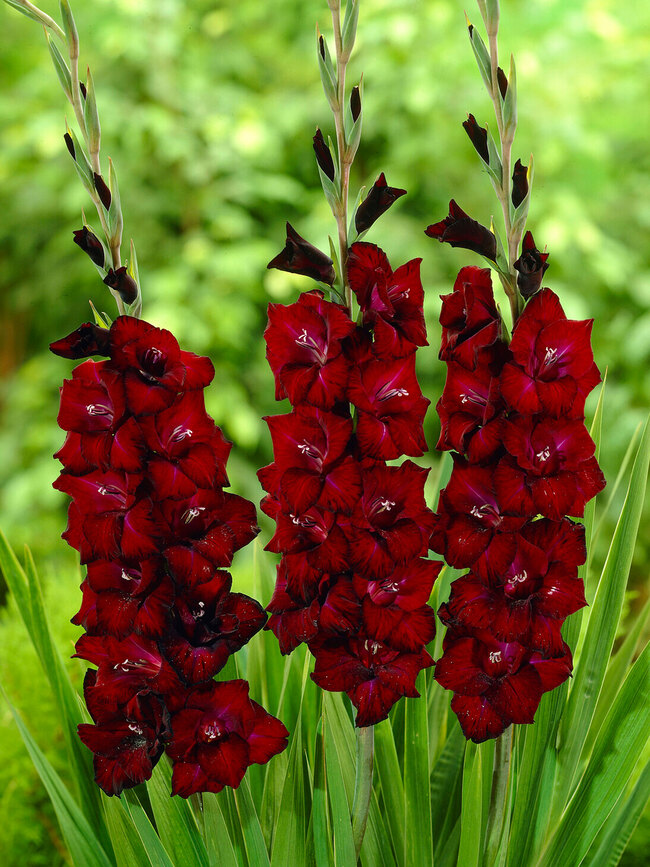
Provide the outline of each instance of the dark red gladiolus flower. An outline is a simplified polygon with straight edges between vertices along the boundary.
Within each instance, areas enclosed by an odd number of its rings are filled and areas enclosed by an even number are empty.
[[[398,198],[407,193],[405,189],[388,187],[383,171],[373,185],[368,194],[360,204],[355,214],[355,228],[359,235],[368,230],[381,215],[387,211]]]
[[[449,244],[453,247],[459,247],[477,252],[492,261],[496,260],[496,239],[494,234],[488,229],[474,220],[459,207],[453,199],[449,202],[449,215],[441,221],[427,227],[426,232],[428,236]]]
[[[512,190],[511,197],[513,205],[516,208],[523,202],[527,195],[529,190],[528,177],[528,167],[523,165],[519,158],[515,164],[512,177]],[[530,231],[525,234],[530,236]]]
[[[452,566],[471,570],[453,581],[448,601],[437,612],[448,629],[434,674],[440,684],[454,692],[451,705],[467,738],[479,742],[499,736],[510,724],[531,724],[543,693],[562,683],[572,671],[571,653],[560,632],[565,619],[587,604],[577,568],[587,560],[583,527],[565,516],[583,516],[585,504],[606,484],[594,455],[594,445],[584,425],[584,400],[599,379],[590,346],[590,323],[567,320],[556,296],[546,288],[534,296],[516,322],[509,348],[502,339],[500,318],[494,302],[488,272],[465,268],[460,273],[451,295],[444,296],[440,320],[443,326],[441,356],[448,364],[447,382],[438,406],[441,423],[440,449],[455,449],[453,472],[441,494],[430,543]]]
[[[137,298],[138,292],[137,282],[128,274],[125,265],[114,271],[111,267],[108,271],[103,281],[108,286],[118,292],[122,300],[127,304],[133,304]]]
[[[241,679],[227,682],[214,682],[188,690],[185,697],[170,717],[172,735],[166,750],[173,761],[172,794],[187,798],[192,794],[205,791],[220,792],[224,786],[238,787],[248,766],[255,763],[264,764],[287,747],[288,732],[284,725],[249,698],[249,684]]]
[[[433,525],[432,514],[425,504],[423,490],[427,471],[408,461],[397,467],[385,463],[403,455],[421,455],[427,447],[421,426],[429,401],[422,396],[415,372],[415,350],[426,342],[419,260],[414,260],[393,271],[383,250],[361,241],[349,249],[348,278],[362,311],[362,324],[354,325],[345,307],[324,300],[321,292],[304,293],[294,305],[270,305],[266,354],[275,377],[277,399],[288,397],[294,409],[286,415],[266,417],[274,447],[274,462],[257,473],[267,494],[260,506],[276,523],[276,530],[266,549],[281,554],[275,590],[267,609],[271,615],[266,626],[275,633],[282,653],[290,653],[304,641],[316,659],[313,680],[324,689],[346,692],[358,710],[356,725],[365,727],[385,719],[391,707],[403,695],[416,696],[415,681],[419,671],[433,663],[425,647],[435,636],[435,616],[427,601],[441,564],[425,560]],[[362,215],[380,207],[383,175],[361,210]]]
[[[268,310],[269,322],[264,334],[267,345],[267,357],[275,378],[277,400],[288,397],[292,404],[308,403],[323,409],[332,409],[337,402],[344,400],[351,367],[343,352],[342,340],[352,334],[355,327],[342,306],[325,300],[321,291],[302,293],[297,303],[285,306],[270,303]]]
[[[505,643],[495,640],[487,630],[476,637],[459,635],[450,629],[444,641],[444,655],[436,664],[435,677],[441,685],[455,692],[451,707],[457,715],[465,736],[477,743],[499,736],[511,723],[528,724],[533,723],[535,714],[543,693],[561,684],[571,674],[572,662],[570,650],[565,643],[562,654],[545,660],[540,653],[532,653],[516,642]]]
[[[356,726],[374,725],[387,717],[390,709],[401,696],[419,697],[415,684],[418,672],[434,663],[430,656],[423,648],[417,653],[400,652],[379,641],[361,636],[351,640],[327,645],[321,648],[315,648],[316,663],[311,678],[322,688],[335,691],[346,691],[357,711]]]
[[[548,253],[540,253],[536,246],[531,232],[527,231],[523,239],[521,255],[514,263],[514,268],[518,271],[517,284],[520,292],[525,299],[532,297],[540,288],[543,276],[548,267]]]
[[[350,285],[356,296],[363,314],[363,323],[374,330],[373,352],[375,356],[388,359],[412,354],[417,346],[427,345],[423,306],[424,295],[420,275],[420,259],[411,260],[393,271],[384,252],[374,245],[363,242],[357,242],[351,246],[348,259],[348,277]]]
[[[249,699],[225,708],[222,693],[210,692],[212,675],[266,623],[266,613],[254,599],[231,591],[231,575],[221,570],[258,532],[254,505],[243,498],[223,491],[230,445],[205,411],[203,391],[215,372],[209,360],[181,350],[171,333],[123,315],[107,330],[98,329],[108,361],[85,361],[63,384],[58,422],[68,435],[57,455],[64,467],[54,487],[72,497],[65,539],[79,551],[88,573],[82,584],[82,605],[73,621],[87,631],[77,642],[75,654],[98,667],[87,674],[84,693],[94,724],[79,726],[80,739],[93,751],[96,782],[111,796],[147,780],[164,749],[172,750],[170,719],[194,693],[193,688],[202,684],[202,711],[224,720],[247,744],[241,775],[251,762],[263,762],[286,746],[286,729]],[[80,346],[96,348],[95,327],[88,325],[53,346],[75,356]],[[206,766],[206,776],[195,776],[192,791],[209,790],[217,776],[221,785],[236,777],[218,776]],[[190,789],[186,779],[190,760],[184,758],[173,782],[180,793]],[[195,744],[186,747],[196,750],[205,742],[197,733]]]
[[[334,164],[330,150],[323,137],[321,130],[318,128],[313,138],[313,146],[317,162],[320,168],[331,181],[334,181],[335,173]]]
[[[331,285],[337,280],[332,260],[324,253],[300,236],[287,221],[286,226],[287,238],[285,248],[267,264],[267,268],[273,268],[310,277],[317,281]]]
[[[586,396],[600,381],[600,375],[594,362],[590,341],[592,320],[576,321],[567,319],[556,295],[549,289],[543,289],[532,298],[519,318],[514,329],[510,346],[512,360],[505,364],[501,378],[501,393],[510,407],[520,413],[528,415],[543,413],[555,418],[566,416],[579,419],[583,417]]]
[[[454,361],[469,370],[474,370],[479,361],[488,364],[502,358],[501,319],[494,300],[491,278],[489,269],[481,269],[474,267],[465,267],[459,272],[451,294],[443,296],[440,320],[442,327],[442,337],[439,358],[447,362]]]

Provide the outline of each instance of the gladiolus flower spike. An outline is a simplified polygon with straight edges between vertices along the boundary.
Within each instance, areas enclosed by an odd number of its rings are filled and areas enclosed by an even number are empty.
[[[414,683],[420,670],[433,664],[425,647],[435,635],[435,615],[427,603],[441,564],[426,559],[434,518],[423,497],[427,471],[406,460],[399,468],[386,463],[403,455],[421,456],[427,448],[421,426],[429,401],[422,396],[415,374],[415,350],[426,342],[419,260],[414,260],[393,271],[384,252],[372,243],[352,243],[347,262],[348,282],[359,304],[362,324],[355,324],[344,306],[325,299],[321,291],[304,292],[293,305],[270,304],[266,333],[267,357],[275,378],[277,399],[289,398],[292,412],[267,418],[274,446],[274,462],[258,472],[267,494],[261,508],[276,521],[276,531],[267,548],[282,555],[268,623],[286,654],[305,641],[315,658],[314,682],[326,690],[346,692],[357,709],[356,726],[371,726],[385,718],[400,696],[418,696]]]
[[[572,671],[572,655],[560,632],[565,618],[587,604],[577,568],[586,561],[584,526],[573,519],[583,517],[585,504],[605,486],[604,478],[594,455],[594,445],[584,425],[585,398],[601,379],[590,346],[591,321],[568,321],[556,295],[547,287],[534,294],[515,323],[510,344],[505,343],[500,316],[494,303],[489,270],[466,266],[460,271],[452,293],[443,297],[441,356],[448,368],[446,384],[437,408],[442,426],[438,449],[455,450],[452,475],[441,495],[431,540],[432,549],[443,555],[452,567],[470,570],[452,583],[449,601],[437,612],[448,629],[434,674],[440,685],[455,692],[451,704],[466,737],[477,743],[500,735],[511,723],[532,723],[543,693],[563,683]]]
[[[51,346],[54,353],[73,358],[87,358],[63,384],[58,423],[68,434],[57,456],[64,467],[53,487],[71,496],[65,540],[78,551],[86,568],[81,609],[72,621],[87,631],[77,642],[75,655],[96,665],[85,677],[84,694],[93,723],[79,725],[80,740],[94,753],[95,781],[110,796],[150,779],[153,767],[165,750],[173,762],[172,793],[185,797],[194,793],[238,786],[250,763],[264,763],[286,747],[288,734],[283,724],[250,699],[246,681],[213,682],[230,655],[242,647],[264,624],[267,616],[257,601],[231,590],[230,565],[235,552],[250,542],[258,532],[254,504],[223,489],[230,446],[205,410],[203,391],[215,375],[210,360],[182,350],[171,333],[129,316],[119,316],[108,331],[89,324]],[[92,361],[90,355],[107,355],[107,360]]]

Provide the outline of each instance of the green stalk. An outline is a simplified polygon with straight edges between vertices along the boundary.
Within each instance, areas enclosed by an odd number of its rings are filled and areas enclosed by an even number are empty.
[[[360,852],[365,832],[371,797],[374,760],[374,726],[356,728],[356,766],[354,795],[351,818],[352,818],[353,837],[357,859]]]
[[[484,867],[494,867],[497,857],[502,836],[507,808],[507,800],[512,747],[513,727],[509,726],[495,741],[495,755],[491,795],[486,832],[486,846],[484,862]]]

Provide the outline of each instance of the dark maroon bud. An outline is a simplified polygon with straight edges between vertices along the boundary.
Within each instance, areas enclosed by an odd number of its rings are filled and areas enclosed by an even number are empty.
[[[83,82],[79,82],[79,85],[82,96],[84,100],[86,100],[87,94],[86,86]]]
[[[497,80],[502,99],[505,99],[506,94],[508,86],[508,81],[506,75],[501,67],[497,67]]]
[[[64,136],[65,143],[68,150],[73,159],[76,161],[76,157],[74,144],[71,135],[67,132]]]
[[[49,348],[54,354],[64,358],[73,359],[85,358],[94,355],[109,356],[110,352],[109,330],[100,327],[92,323],[85,323],[65,337],[52,343]]]
[[[325,60],[326,56],[325,51],[325,47],[324,40],[323,35],[319,36],[319,49],[322,59]]]
[[[311,277],[332,286],[336,278],[332,260],[324,253],[312,245],[298,234],[287,221],[286,226],[287,235],[285,248],[272,260],[268,263],[267,268],[274,268]]]
[[[103,267],[105,258],[104,249],[102,244],[96,236],[85,226],[81,230],[73,231],[74,243],[78,245],[82,250],[88,254],[93,262],[99,267]]]
[[[519,159],[518,159],[514,167],[512,178],[513,185],[511,197],[514,207],[517,208],[525,198],[529,189],[527,173],[528,167],[523,165]]]
[[[355,123],[361,113],[361,102],[360,95],[359,86],[354,86],[352,89],[350,99],[350,106],[352,117]]]
[[[495,235],[488,229],[471,218],[452,199],[449,204],[449,215],[441,221],[428,227],[424,232],[429,236],[449,244],[454,247],[459,247],[471,250],[484,256],[490,260],[495,262],[497,246]]]
[[[138,292],[137,285],[134,279],[128,274],[125,265],[114,271],[111,267],[103,281],[109,287],[119,293],[123,301],[127,304],[131,304],[136,300]]]
[[[331,181],[334,181],[335,173],[334,164],[330,150],[323,137],[321,130],[318,127],[313,138],[313,146],[317,161],[320,168]]]
[[[102,176],[98,173],[94,173],[95,187],[102,203],[106,210],[109,209],[111,201],[111,193]]]
[[[547,261],[549,253],[542,253],[537,249],[531,232],[527,231],[523,239],[521,257],[513,264],[518,273],[517,284],[522,296],[527,299],[536,293],[540,288],[543,276],[548,267]]]
[[[355,217],[355,227],[358,234],[362,233],[372,226],[375,221],[400,197],[406,194],[406,190],[387,186],[385,176],[382,172],[365,198],[358,207]]]
[[[489,154],[487,142],[487,128],[480,127],[477,123],[475,117],[470,113],[467,120],[462,124],[477,152],[481,158],[485,163],[489,164]]]

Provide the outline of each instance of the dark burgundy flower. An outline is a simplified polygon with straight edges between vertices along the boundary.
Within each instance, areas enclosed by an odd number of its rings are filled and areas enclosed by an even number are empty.
[[[463,126],[475,149],[481,158],[485,163],[489,164],[489,154],[487,142],[487,128],[480,127],[476,121],[474,115],[470,113],[467,121],[463,122]]]
[[[263,764],[287,747],[288,732],[284,725],[248,697],[248,682],[240,680],[219,683],[214,682],[189,690],[181,706],[171,716],[172,736],[166,750],[173,761],[172,794],[187,797],[196,792],[207,791],[218,792],[225,786],[238,787],[248,766],[254,763]]]
[[[357,242],[351,246],[348,259],[348,277],[350,285],[356,296],[362,311],[364,324],[374,329],[373,353],[377,357],[392,358],[409,354],[415,351],[416,346],[426,345],[426,328],[423,312],[424,295],[420,275],[420,259],[411,260],[393,271],[384,252],[375,245],[363,242]]]
[[[301,294],[297,302],[290,305],[270,304],[268,310],[268,325],[264,334],[267,345],[267,357],[275,378],[277,400],[288,397],[292,404],[308,403],[329,410],[339,401],[344,399],[349,376],[349,363],[343,353],[342,340],[353,333],[355,327],[343,306],[324,300],[322,292],[314,291]]]
[[[499,378],[494,376],[486,364],[471,371],[450,360],[443,393],[436,407],[441,423],[441,434],[436,447],[440,450],[454,449],[461,454],[466,455],[471,463],[480,463],[493,458],[502,446],[503,417],[500,411],[502,406],[499,391]]]
[[[100,173],[94,172],[94,180],[95,188],[104,207],[107,211],[109,210],[112,198],[110,190]],[[73,157],[74,159],[74,152]]]
[[[170,332],[130,316],[119,316],[110,328],[111,362],[123,375],[128,408],[135,414],[144,415],[157,412],[171,405],[181,391],[185,392],[206,387],[214,377],[214,367],[208,358],[181,351],[175,338]]]
[[[449,215],[440,222],[431,225],[425,230],[428,236],[449,244],[454,247],[459,247],[471,250],[480,254],[492,261],[496,260],[496,239],[494,234],[488,229],[471,218],[452,199],[449,204]]]
[[[324,689],[336,691],[346,691],[358,711],[355,722],[358,727],[373,725],[387,718],[390,709],[401,696],[419,697],[415,684],[418,672],[434,663],[424,648],[417,653],[395,651],[376,640],[360,636],[355,639],[314,648],[316,660],[312,680]]]
[[[458,455],[453,455],[454,465],[450,480],[441,493],[435,525],[431,537],[430,545],[433,550],[443,555],[449,564],[457,568],[471,566],[485,550],[497,533],[508,532],[520,529],[526,521],[526,516],[521,516],[517,511],[508,512],[500,500],[497,492],[493,467],[474,466]]]
[[[521,255],[514,263],[514,267],[518,272],[517,285],[523,297],[527,300],[539,290],[543,276],[548,267],[548,253],[540,253],[536,246],[531,232],[527,231],[523,239]]]
[[[511,723],[531,724],[543,693],[558,686],[570,675],[572,667],[571,653],[565,644],[562,654],[555,658],[545,659],[539,654],[530,652],[516,642],[505,643],[495,640],[487,631],[480,633],[480,637],[459,636],[451,629],[445,638],[443,657],[436,662],[435,677],[441,685],[455,692],[451,707],[457,715],[465,736],[477,743],[499,736]]]
[[[78,245],[83,251],[87,253],[93,262],[100,267],[104,267],[105,253],[104,248],[100,240],[89,230],[87,226],[83,226],[81,230],[73,231],[74,243]]]
[[[392,188],[387,185],[383,171],[373,185],[365,199],[361,202],[355,214],[355,227],[358,235],[368,230],[381,215],[387,211],[398,198],[406,194],[406,190],[398,188]]]
[[[285,248],[267,264],[268,269],[274,268],[310,277],[317,281],[331,285],[337,280],[332,260],[324,253],[300,236],[287,221],[286,226],[287,238]]]
[[[112,289],[118,292],[122,300],[127,304],[131,304],[136,300],[138,293],[137,282],[129,275],[125,266],[123,266],[114,271],[111,267],[108,271],[103,281],[108,286]]]
[[[108,702],[96,684],[96,672],[89,670],[84,681],[84,696],[95,725],[84,724],[78,725],[78,734],[83,743],[94,753],[93,760],[96,782],[107,795],[118,795],[126,788],[130,788],[150,779],[153,768],[162,754],[165,740],[168,735],[168,715],[161,701],[150,694],[137,697],[123,706]]]
[[[391,467],[379,464],[365,470],[363,480],[363,493],[353,514],[343,528],[349,540],[351,564],[354,568],[370,578],[381,579],[391,574],[396,565],[402,565],[426,554],[432,526],[432,515],[424,500],[424,484],[429,471],[417,466],[412,461],[405,461],[400,467]]]
[[[379,460],[389,460],[403,455],[418,456],[424,453],[426,446],[422,426],[429,400],[423,397],[417,379],[415,369],[415,354],[393,360],[373,359],[354,368],[351,374],[348,395],[350,400],[359,410],[357,429],[356,433],[360,448],[365,456]]]
[[[594,363],[590,340],[592,320],[576,321],[567,319],[556,295],[549,289],[543,289],[532,298],[518,319],[514,329],[510,346],[513,360],[505,364],[501,378],[501,392],[510,407],[523,414],[545,413],[552,417],[583,418],[586,395],[600,382],[600,375]]]
[[[86,358],[93,355],[101,355],[106,356],[110,354],[110,342],[109,331],[92,323],[85,323],[65,337],[50,344],[50,351],[61,357],[72,359]]]
[[[595,446],[582,421],[525,417],[520,417],[504,423],[503,445],[516,462],[506,459],[501,462],[495,473],[495,483],[504,504],[508,505],[514,501],[522,513],[539,514],[559,521],[565,515],[583,516],[585,504],[604,488],[605,480],[594,456]]]
[[[353,121],[356,123],[361,113],[361,106],[360,89],[358,85],[352,86],[350,97],[350,110]]]
[[[464,267],[459,273],[454,284],[453,292],[442,297],[440,320],[442,327],[441,349],[439,355],[440,359],[448,362],[453,360],[467,369],[474,370],[480,360],[485,364],[501,358],[503,345],[501,341],[501,318],[494,300],[491,278],[489,269],[481,269],[474,267]]]
[[[271,630],[277,638],[282,655],[290,653],[301,643],[310,641],[318,635],[320,605],[317,598],[313,598],[310,602],[306,602],[302,598],[299,602],[287,592],[287,574],[286,557],[278,567],[277,579],[272,598],[267,606],[267,610],[271,613],[265,628]]]
[[[325,142],[321,131],[318,127],[313,138],[313,146],[317,162],[320,168],[332,182],[335,178],[335,171],[332,156],[328,146]]]

